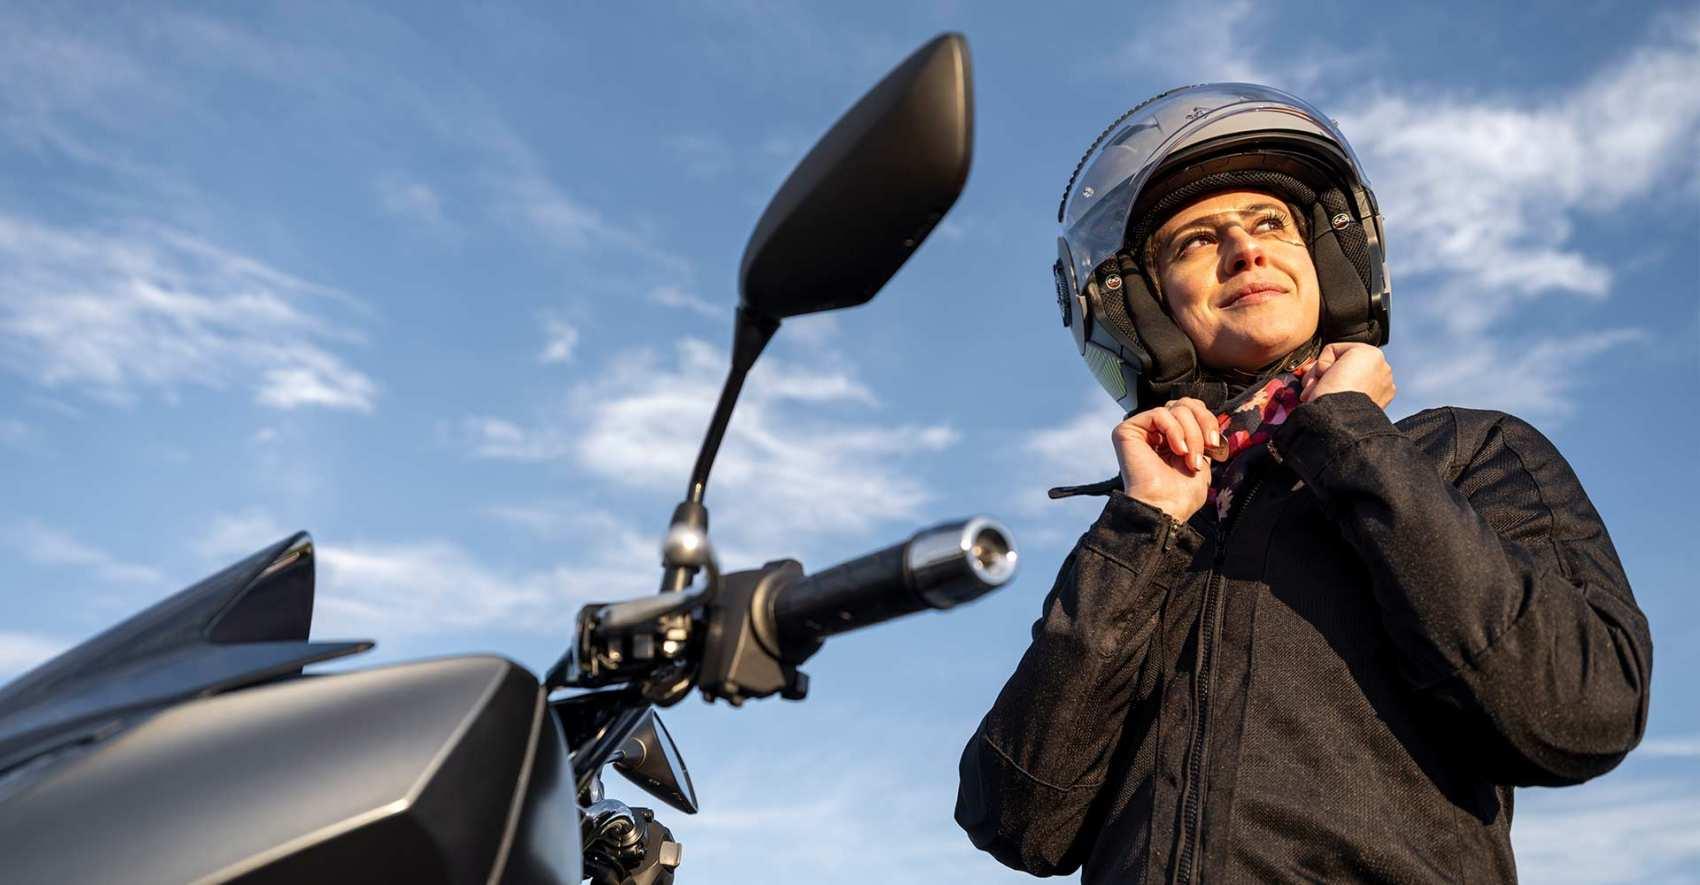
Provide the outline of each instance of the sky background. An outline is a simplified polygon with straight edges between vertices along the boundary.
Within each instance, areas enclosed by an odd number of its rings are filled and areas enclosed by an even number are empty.
[[[731,570],[790,555],[815,570],[951,516],[1000,516],[1022,543],[1023,571],[1011,586],[971,606],[833,640],[812,662],[809,700],[710,707],[693,698],[663,714],[696,780],[702,814],[662,813],[687,848],[682,882],[1010,882],[1023,880],[973,849],[951,819],[959,751],[1021,654],[1057,566],[1102,502],[1048,502],[1043,489],[1110,476],[1115,408],[1086,372],[1058,318],[1050,279],[1057,199],[1079,155],[1105,124],[1144,97],[1183,82],[1245,79],[1297,91],[1336,117],[1362,157],[1385,212],[1393,285],[1394,417],[1442,404],[1501,409],[1530,420],[1558,444],[1604,517],[1655,635],[1657,664],[1648,740],[1618,771],[1578,789],[1519,791],[1513,838],[1526,882],[1700,882],[1700,603],[1693,590],[1697,485],[1688,445],[1700,426],[1700,6],[1585,2],[1501,11],[1461,3],[1373,10],[1356,3],[1078,4],[870,3],[807,7],[748,2],[443,6],[39,4],[0,2],[0,589],[0,680],[294,529],[311,530],[321,550],[315,638],[376,638],[368,663],[471,651],[501,652],[540,672],[559,655],[579,605],[654,592],[659,536],[683,486],[723,372],[742,245],[771,192],[836,116],[912,49],[945,29],[965,32],[973,54],[977,125],[974,171],[955,210],[878,298],[863,308],[788,322],[747,384],[707,495],[722,561]],[[643,795],[611,777],[611,793],[637,803]]]

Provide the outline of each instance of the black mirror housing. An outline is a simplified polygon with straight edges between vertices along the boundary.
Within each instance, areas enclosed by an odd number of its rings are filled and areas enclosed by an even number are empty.
[[[935,38],[908,57],[843,115],[802,160],[774,196],[758,222],[744,254],[741,270],[741,307],[756,315],[776,319],[858,305],[870,300],[896,272],[954,204],[966,181],[972,150],[971,66],[964,37],[950,32]]]

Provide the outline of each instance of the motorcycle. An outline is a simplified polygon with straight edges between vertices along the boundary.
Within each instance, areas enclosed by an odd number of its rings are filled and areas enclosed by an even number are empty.
[[[708,531],[706,482],[745,377],[785,318],[867,303],[953,206],[967,177],[973,135],[970,67],[964,38],[947,33],[922,46],[851,107],[801,161],[761,215],[744,255],[730,369],[687,487],[661,546],[663,578],[657,595],[582,607],[567,651],[542,679],[503,657],[459,656],[328,674],[304,672],[307,666],[367,651],[372,641],[309,641],[314,595],[314,546],[305,532],[280,541],[131,617],[0,688],[0,848],[7,882],[340,882],[671,883],[683,849],[654,811],[607,798],[601,778],[608,766],[679,813],[696,813],[697,799],[687,768],[656,711],[695,692],[733,705],[774,695],[801,701],[809,690],[803,665],[829,637],[922,610],[953,608],[1009,582],[1019,558],[1009,532],[992,519],[977,517],[921,530],[906,541],[810,575],[793,559],[722,574]]]

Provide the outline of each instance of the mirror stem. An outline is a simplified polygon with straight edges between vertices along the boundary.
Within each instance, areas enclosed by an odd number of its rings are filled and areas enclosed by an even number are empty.
[[[673,524],[686,523],[707,533],[707,510],[702,503],[709,474],[747,374],[780,325],[779,320],[751,312],[740,306],[736,313],[736,325],[729,371],[693,470],[685,499],[676,509],[673,516]],[[697,570],[694,566],[664,563],[665,569],[660,592],[679,592],[689,586]]]
[[[730,367],[722,392],[691,476],[686,500],[694,505],[702,502],[709,473],[716,457],[746,375],[781,324],[778,320],[751,313],[741,306],[736,312],[736,327]]]

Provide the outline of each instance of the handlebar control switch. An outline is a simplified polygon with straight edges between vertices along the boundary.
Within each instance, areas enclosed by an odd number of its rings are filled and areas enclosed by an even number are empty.
[[[723,699],[736,706],[748,699],[778,695],[795,701],[807,695],[807,677],[779,656],[771,625],[764,616],[770,610],[765,600],[802,577],[802,565],[794,560],[778,560],[758,569],[725,575],[712,604],[707,608],[704,653],[697,681],[706,699]]]

